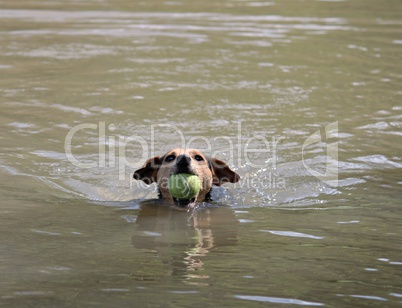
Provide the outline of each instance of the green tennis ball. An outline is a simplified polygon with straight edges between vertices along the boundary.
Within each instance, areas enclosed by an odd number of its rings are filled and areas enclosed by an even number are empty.
[[[168,182],[168,189],[171,195],[176,198],[183,200],[188,200],[196,197],[201,189],[201,185],[199,177],[193,174],[182,173],[180,174],[175,174],[170,176]]]

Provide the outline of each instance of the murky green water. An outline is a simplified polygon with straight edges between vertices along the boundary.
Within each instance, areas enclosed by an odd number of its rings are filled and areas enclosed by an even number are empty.
[[[0,185],[0,303],[8,307],[136,306],[141,307],[267,306],[392,307],[402,304],[402,214],[400,209],[402,194],[402,30],[402,5],[400,1],[341,0],[337,1],[122,1],[0,1],[0,124],[1,128]],[[182,212],[159,205],[154,187],[145,187],[130,178],[134,170],[152,155],[159,155],[176,146],[192,146],[225,160],[243,177],[240,183],[213,190],[214,203],[202,204],[194,211]]]

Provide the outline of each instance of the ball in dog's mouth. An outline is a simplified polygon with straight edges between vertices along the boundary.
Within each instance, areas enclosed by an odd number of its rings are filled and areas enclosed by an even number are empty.
[[[198,176],[194,174],[182,173],[177,174],[173,174],[169,177],[168,184],[168,189],[170,193],[174,199],[179,200],[175,203],[188,205],[190,203],[195,201],[201,189],[201,184],[200,180]]]
[[[184,199],[175,198],[174,196],[173,200],[175,205],[181,208],[184,208],[195,202],[195,198],[187,199],[186,200]]]

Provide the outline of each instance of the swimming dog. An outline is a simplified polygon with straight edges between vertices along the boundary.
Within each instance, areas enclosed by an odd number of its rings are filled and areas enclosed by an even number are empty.
[[[211,191],[213,185],[220,186],[226,182],[235,183],[239,181],[240,177],[238,174],[231,170],[229,166],[221,160],[214,158],[210,158],[206,156],[198,150],[192,149],[175,148],[162,156],[150,157],[141,168],[134,172],[133,178],[137,180],[141,180],[147,184],[157,183],[159,191],[159,197],[164,199],[170,203],[183,208],[195,203],[197,201],[207,201],[211,200]],[[179,200],[171,195],[168,189],[168,181],[170,176],[176,174],[185,173],[197,175],[200,179],[201,189],[197,196],[188,200]]]

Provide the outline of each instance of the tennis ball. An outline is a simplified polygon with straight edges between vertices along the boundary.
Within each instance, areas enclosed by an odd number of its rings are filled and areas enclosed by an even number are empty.
[[[168,182],[168,190],[172,196],[181,200],[188,200],[196,197],[201,189],[201,185],[199,177],[193,174],[182,173],[180,174],[175,174],[170,176]]]

